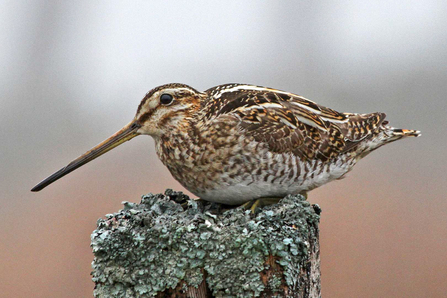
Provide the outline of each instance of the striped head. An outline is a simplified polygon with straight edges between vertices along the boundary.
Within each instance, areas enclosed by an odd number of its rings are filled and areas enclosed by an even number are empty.
[[[148,92],[139,105],[134,121],[140,128],[136,131],[140,134],[146,134],[157,138],[158,136],[169,134],[170,131],[180,129],[186,124],[187,120],[192,118],[192,115],[198,111],[200,107],[201,98],[205,97],[206,95],[185,84],[174,83],[160,86],[155,88]]]

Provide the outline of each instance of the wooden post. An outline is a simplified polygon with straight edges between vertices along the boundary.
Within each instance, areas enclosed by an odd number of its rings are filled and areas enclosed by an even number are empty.
[[[98,220],[97,227],[91,236],[94,256],[92,277],[95,284],[94,297],[285,297],[321,297],[319,245],[319,232],[318,227],[320,210],[318,206],[311,206],[301,195],[287,196],[277,204],[265,207],[255,214],[242,208],[224,209],[218,204],[192,200],[180,192],[168,190],[163,194],[143,196],[140,204],[124,202],[124,209]]]

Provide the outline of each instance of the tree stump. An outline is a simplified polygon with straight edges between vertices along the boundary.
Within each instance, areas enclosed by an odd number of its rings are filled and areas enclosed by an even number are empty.
[[[94,257],[92,274],[95,285],[94,297],[321,297],[319,245],[318,228],[320,210],[318,206],[312,206],[300,195],[289,195],[276,204],[263,208],[254,214],[249,210],[238,208],[226,209],[218,204],[193,200],[180,192],[168,190],[163,194],[143,196],[140,204],[124,202],[124,209],[98,220],[96,229],[91,236]]]

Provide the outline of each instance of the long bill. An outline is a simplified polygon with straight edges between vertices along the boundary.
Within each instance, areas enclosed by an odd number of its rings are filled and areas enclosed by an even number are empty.
[[[96,146],[71,162],[66,166],[45,179],[30,190],[36,192],[41,190],[47,186],[85,164],[89,162],[114,148],[127,141],[139,135],[137,131],[141,126],[134,121],[132,121],[120,130],[106,140]]]

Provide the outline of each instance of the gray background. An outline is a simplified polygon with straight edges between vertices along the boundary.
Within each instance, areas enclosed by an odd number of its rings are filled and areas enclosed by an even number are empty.
[[[183,190],[155,156],[153,141],[149,136],[136,138],[67,176],[39,193],[28,192],[33,185],[112,134],[132,119],[140,100],[149,89],[168,82],[186,83],[200,90],[230,82],[249,83],[277,88],[299,94],[326,106],[345,112],[386,112],[388,120],[396,127],[422,130],[422,138],[400,141],[380,149],[359,163],[346,179],[331,183],[310,193],[309,200],[322,206],[321,236],[322,284],[323,294],[328,297],[442,297],[447,291],[447,236],[446,136],[447,46],[447,5],[445,1],[400,1],[393,1],[112,1],[0,1],[0,204],[0,294],[17,297],[90,297],[93,285],[89,275],[92,258],[88,240],[98,218],[119,209],[123,200],[138,202],[141,194],[162,192],[167,187]]]

